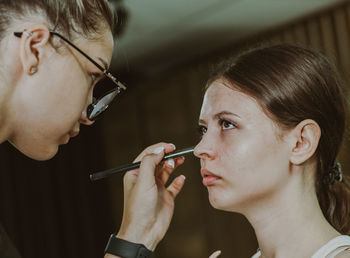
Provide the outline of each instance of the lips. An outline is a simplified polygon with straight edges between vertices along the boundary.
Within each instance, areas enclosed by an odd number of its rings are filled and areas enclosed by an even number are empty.
[[[202,168],[201,170],[201,174],[203,178],[202,182],[204,186],[209,186],[214,184],[217,180],[221,179],[222,178],[218,176],[208,170]]]

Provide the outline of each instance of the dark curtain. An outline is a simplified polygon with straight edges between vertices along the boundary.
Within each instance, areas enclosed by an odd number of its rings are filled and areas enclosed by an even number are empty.
[[[83,127],[79,136],[72,139],[69,144],[61,147],[59,153],[51,160],[42,162],[31,160],[20,153],[8,143],[3,143],[0,147],[1,160],[0,165],[0,220],[10,237],[21,254],[23,258],[31,258],[50,257],[54,258],[71,257],[103,257],[103,250],[110,233],[115,230],[109,205],[106,181],[90,183],[88,174],[105,168],[103,145],[100,140],[100,132],[99,125],[95,124],[89,128]]]

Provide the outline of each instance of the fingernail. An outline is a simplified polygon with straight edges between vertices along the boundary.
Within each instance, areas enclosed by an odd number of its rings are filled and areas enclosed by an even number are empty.
[[[216,258],[221,254],[221,250],[217,250],[219,251],[214,252],[211,257]]]
[[[174,151],[176,148],[176,146],[174,144],[170,143],[171,146],[172,144]]]
[[[187,178],[183,175],[180,176],[185,180]]]
[[[155,148],[153,152],[153,154],[159,154],[163,152],[164,151],[164,147],[162,146],[158,146],[160,147]]]
[[[168,167],[169,165],[172,169],[173,168],[175,167],[175,163],[174,159],[170,158],[172,159],[168,159],[167,161]]]

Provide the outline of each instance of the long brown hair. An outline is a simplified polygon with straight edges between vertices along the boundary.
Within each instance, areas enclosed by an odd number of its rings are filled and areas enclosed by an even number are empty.
[[[350,233],[350,187],[348,179],[344,177],[342,182],[336,180],[332,182],[327,180],[335,164],[342,140],[345,128],[345,109],[341,83],[336,71],[330,63],[321,54],[299,47],[287,45],[277,45],[268,47],[251,50],[242,54],[233,60],[223,62],[210,78],[207,85],[217,79],[222,78],[232,83],[233,87],[255,98],[271,118],[283,128],[292,128],[305,119],[311,119],[317,122],[321,129],[321,137],[316,151],[317,169],[315,182],[318,199],[323,213],[332,226],[345,235]]]
[[[13,20],[28,19],[28,18],[39,19],[43,19],[52,30],[56,30],[64,34],[66,37],[71,38],[74,33],[87,38],[95,38],[104,29],[109,27],[111,32],[115,32],[114,27],[116,23],[116,19],[109,5],[107,0],[0,0],[0,36],[2,39],[4,34]]]

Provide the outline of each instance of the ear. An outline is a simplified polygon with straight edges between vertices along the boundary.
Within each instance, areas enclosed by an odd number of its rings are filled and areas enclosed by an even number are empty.
[[[315,153],[318,146],[319,140],[321,136],[321,131],[319,126],[314,120],[308,119],[299,123],[291,132],[291,140],[292,148],[290,157],[290,161],[292,164],[299,165],[311,158]]]
[[[24,72],[30,75],[39,68],[44,49],[48,46],[49,43],[50,33],[49,29],[45,25],[40,24],[36,25],[33,25],[28,28],[24,32],[21,37],[20,50],[20,57]]]

